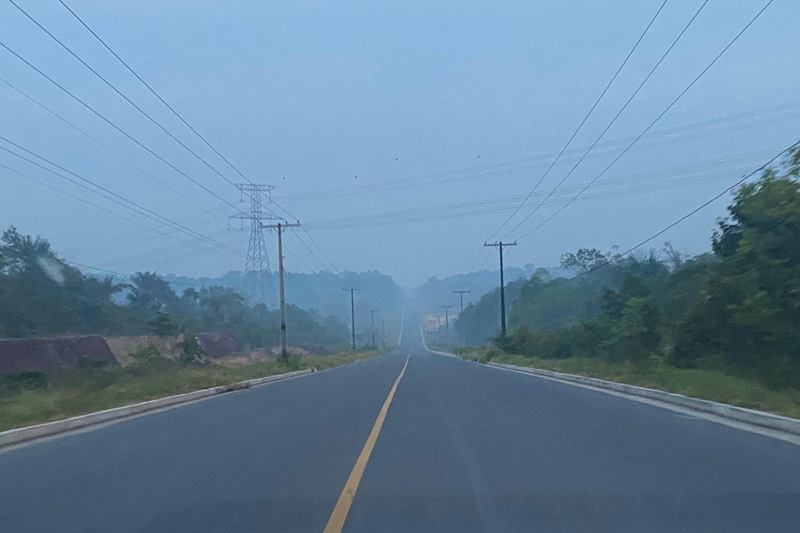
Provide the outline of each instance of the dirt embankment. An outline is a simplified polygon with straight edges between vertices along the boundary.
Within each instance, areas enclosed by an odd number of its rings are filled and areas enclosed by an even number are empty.
[[[130,336],[106,337],[105,339],[111,351],[119,363],[123,366],[127,366],[136,361],[135,355],[138,351],[146,349],[151,346],[155,347],[161,356],[171,359],[175,359],[179,357],[181,349],[182,336],[155,336],[146,335],[142,336]]]
[[[123,367],[135,362],[135,353],[151,346],[155,348],[161,356],[171,359],[176,359],[180,357],[182,349],[183,334],[174,336],[123,336],[106,338],[109,347],[118,361]],[[199,344],[207,358],[216,360],[244,355],[242,342],[227,333],[212,332],[197,333]]]
[[[97,336],[73,336],[65,337],[18,339],[0,339],[0,373],[11,373],[27,371],[45,371],[73,367],[83,358],[117,364],[117,360],[103,337]]]
[[[163,358],[176,359],[180,357],[182,350],[183,335],[169,336],[144,335],[107,337],[95,336],[78,336],[26,339],[0,339],[0,374],[27,371],[43,371],[74,367],[82,357],[127,366],[136,361],[135,353],[153,346]],[[197,333],[198,341],[206,358],[220,364],[248,364],[256,361],[274,358],[280,351],[279,346],[269,349],[249,350],[236,338],[226,333],[216,332]],[[320,346],[303,345],[290,347],[290,351],[304,355],[328,355],[330,350]]]

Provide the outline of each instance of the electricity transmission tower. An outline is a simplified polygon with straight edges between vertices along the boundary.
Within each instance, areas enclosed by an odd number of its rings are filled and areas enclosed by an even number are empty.
[[[506,336],[506,317],[505,298],[504,275],[503,252],[503,248],[509,246],[516,246],[517,242],[507,243],[500,241],[495,243],[485,243],[484,246],[497,247],[499,251],[500,269],[500,296],[501,318],[501,332],[502,336]]]
[[[231,220],[239,220],[244,230],[244,221],[250,221],[250,234],[245,265],[245,274],[252,272],[257,273],[260,293],[262,300],[266,300],[264,288],[264,274],[270,271],[270,267],[266,245],[262,229],[264,222],[282,219],[271,213],[264,208],[264,202],[271,203],[271,191],[275,189],[273,185],[242,183],[235,185],[240,191],[242,201],[248,198],[250,202],[250,212],[241,212],[229,217],[229,227]]]
[[[281,218],[271,213],[264,208],[264,201],[271,203],[271,192],[275,187],[272,185],[244,183],[235,185],[240,191],[243,202],[246,196],[250,202],[250,208],[249,213],[242,212],[229,217],[229,220],[240,220],[243,228],[245,219],[250,221],[250,235],[245,266],[245,272],[269,272],[270,268],[267,250],[262,230],[262,224],[266,221],[281,220]]]

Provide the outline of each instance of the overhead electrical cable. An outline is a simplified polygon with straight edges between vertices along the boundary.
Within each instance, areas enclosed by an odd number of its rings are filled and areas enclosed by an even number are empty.
[[[156,91],[125,61],[80,17],[62,0],[59,0],[62,6],[98,41],[130,72],[166,107],[209,148],[245,180],[252,184],[254,183],[245,175],[229,160],[219,151],[203,136]]]
[[[591,107],[577,127],[543,174],[525,198],[520,204],[509,216],[486,240],[490,240],[496,235],[512,220],[534,193],[547,176],[575,138],[604,97],[652,26],[667,3],[668,0],[664,0],[659,7],[637,40]]]
[[[0,46],[6,50],[73,99],[96,116],[120,133],[163,163],[217,199],[239,211],[239,208],[178,168],[128,133],[66,88],[20,55],[0,40]]]
[[[233,186],[237,185],[204,159],[193,150],[174,135],[165,127],[123,93],[113,84],[85,61],[70,48],[43,26],[26,11],[13,0],[7,0],[13,5],[31,21],[78,61],[118,95],[167,135],[213,172]]]
[[[98,210],[102,211],[113,216],[155,232],[165,236],[175,237],[156,228],[148,226],[138,221],[125,216],[112,210],[99,205],[77,195],[71,193],[21,171],[0,163],[0,167],[14,174],[18,175],[78,201]]]
[[[755,175],[764,171],[785,154],[800,147],[800,141],[798,141],[785,148],[765,163],[747,174],[726,188],[698,206],[640,242],[621,253],[620,256],[628,255],[667,232],[669,230],[700,211],[706,207],[743,184],[749,179]],[[613,263],[615,261],[607,261],[570,279],[575,279],[582,276]]]
[[[205,210],[202,206],[169,185],[164,181],[144,169],[84,130],[39,101],[26,93],[10,82],[0,77],[1,82],[28,100],[84,136],[100,146],[146,176],[167,189],[177,196],[200,209]]]
[[[294,202],[315,201],[320,199],[349,198],[363,194],[376,194],[400,189],[407,190],[411,187],[433,186],[446,183],[487,178],[499,178],[511,174],[539,168],[545,168],[557,152],[536,154],[489,165],[483,165],[372,183],[365,185],[343,187],[284,195],[282,199],[290,199]],[[710,134],[721,133],[725,134],[779,121],[797,120],[796,114],[800,114],[800,100],[792,100],[776,105],[702,120],[687,124],[650,131],[643,139],[638,142],[636,148],[641,149],[651,146],[661,146],[690,140],[700,135],[705,140]],[[612,149],[618,146],[625,147],[633,137],[623,138],[601,141],[592,151],[590,158],[613,153]],[[567,154],[578,156],[585,150],[587,146],[569,148],[562,157],[560,164],[568,163]],[[718,126],[726,126],[712,131],[706,130]],[[656,142],[662,136],[665,140]],[[604,153],[598,153],[602,147]]]
[[[0,135],[0,139],[22,151],[31,155],[76,178],[78,181],[55,171],[33,160],[19,154],[1,145],[0,149],[48,172],[90,191],[140,215],[160,223],[165,224],[196,238],[212,243],[221,248],[239,254],[241,252],[157,213],[82,176]],[[97,190],[83,184],[89,184]]]
[[[583,154],[563,177],[551,192],[553,193],[569,178],[597,144],[605,135],[633,100],[680,40],[707,4],[709,0],[703,2],[663,54],[612,119]],[[517,224],[502,237],[505,238],[525,223],[547,200],[550,196],[547,196],[539,203],[534,210],[529,213]]]
[[[252,184],[253,182],[246,176],[204,137],[149,84],[125,61],[73,10],[62,0],[59,0],[62,6],[110,53],[138,80],[176,117],[188,128],[209,148],[244,179]],[[231,184],[236,184],[199,156],[126,96],[44,27],[29,14],[15,3],[14,0],[8,0],[27,17],[106,84],[177,142],[216,173]],[[321,264],[327,268],[329,264],[337,273],[339,271],[309,233],[304,229],[305,233],[323,257],[327,260],[328,264],[320,260]],[[275,205],[291,216],[288,212],[279,205]],[[307,245],[303,243],[315,257],[319,260]]]
[[[618,161],[674,106],[733,45],[775,0],[768,0],[764,6],[756,13],[744,27],[713,59],[671,103],[613,160],[596,176],[591,180],[576,194],[566,203],[541,223],[522,235],[520,239],[525,238],[542,227],[570,205],[607,172]],[[510,231],[513,231],[519,227],[519,225]]]

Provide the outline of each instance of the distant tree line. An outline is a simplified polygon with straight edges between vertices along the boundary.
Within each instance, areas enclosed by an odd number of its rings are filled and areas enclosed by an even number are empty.
[[[605,252],[589,248],[563,255],[561,265],[577,274],[571,279],[535,275],[527,281],[508,284],[512,306],[509,319],[512,332],[504,338],[493,338],[497,346],[506,351],[545,358],[596,357],[643,366],[658,361],[680,367],[720,368],[760,380],[774,388],[800,388],[800,189],[798,178],[800,155],[796,150],[785,163],[766,172],[758,181],[741,186],[712,237],[712,252],[695,257],[685,257],[667,243],[662,250],[649,250],[636,257],[622,256],[615,251]],[[478,345],[497,334],[497,290],[466,310],[454,326],[465,341]]]
[[[0,337],[11,338],[71,334],[135,335],[146,334],[169,335],[184,331],[225,331],[256,348],[279,344],[279,317],[277,311],[268,309],[264,304],[250,305],[241,294],[227,287],[211,286],[197,290],[190,287],[177,294],[169,283],[153,271],[136,273],[129,283],[116,283],[110,278],[98,278],[84,274],[57,257],[46,239],[21,234],[13,226],[4,232],[0,241]],[[332,316],[322,317],[315,311],[287,305],[287,320],[291,325],[291,342],[295,344],[311,344],[329,346],[344,346],[347,341],[347,328],[340,320]]]

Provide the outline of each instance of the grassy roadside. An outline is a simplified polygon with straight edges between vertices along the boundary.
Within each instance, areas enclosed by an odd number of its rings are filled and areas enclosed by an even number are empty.
[[[124,368],[106,365],[82,364],[77,368],[48,373],[33,372],[0,377],[0,431],[64,418],[221,385],[231,385],[239,381],[283,373],[304,368],[324,369],[349,363],[378,354],[373,351],[303,357],[298,365],[290,367],[269,361],[237,366],[207,365],[203,366],[189,365],[159,357],[143,360]]]
[[[505,353],[495,348],[478,347],[474,348],[459,348],[454,351],[463,358],[484,362],[488,360],[496,362],[579,375],[656,389],[702,399],[709,400],[796,418],[800,418],[800,391],[791,389],[783,390],[772,390],[760,383],[714,369],[682,369],[655,362],[640,367],[627,363],[611,363],[601,359],[580,358],[558,359],[544,359]]]

